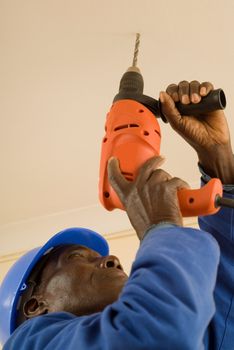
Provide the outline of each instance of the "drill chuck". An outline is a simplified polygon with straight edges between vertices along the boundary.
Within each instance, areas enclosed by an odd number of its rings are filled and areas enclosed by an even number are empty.
[[[130,67],[123,75],[120,82],[119,89],[119,93],[115,96],[114,101],[114,102],[121,99],[126,99],[130,97],[128,96],[132,96],[135,97],[143,94],[144,84],[143,78],[141,74],[139,69],[136,67]]]

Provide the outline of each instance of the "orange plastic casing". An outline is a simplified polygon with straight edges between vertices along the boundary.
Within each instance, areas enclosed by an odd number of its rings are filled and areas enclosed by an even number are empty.
[[[144,164],[147,159],[160,154],[161,133],[159,124],[155,116],[143,105],[133,100],[119,100],[113,104],[107,116],[106,120],[105,129],[106,133],[103,139],[102,144],[100,167],[99,186],[99,198],[104,207],[108,210],[112,210],[115,208],[124,209],[117,195],[108,182],[107,165],[109,158],[113,156],[119,159],[121,172],[127,180],[133,181],[136,177],[138,173],[138,169]]]
[[[199,189],[187,190],[189,189],[180,189],[177,193],[181,212],[183,217],[200,216],[215,214],[221,207],[216,207],[216,196],[222,197],[223,191],[222,185],[221,181],[217,178],[213,178],[205,185]]]
[[[110,111],[107,115],[106,123],[105,127],[106,133],[103,139],[102,144],[100,167],[99,188],[99,198],[103,206],[108,210],[112,210],[116,208],[125,210],[116,193],[108,182],[107,165],[109,158],[113,156],[119,159],[120,166],[120,170],[127,180],[132,181],[137,177],[139,168],[150,158],[160,154],[161,133],[159,124],[153,113],[143,105],[133,100],[119,100],[113,104]],[[218,179],[212,179],[206,185],[199,189],[192,190],[182,189],[178,191],[178,198],[181,212],[184,217],[203,215],[210,215],[216,213],[220,208],[215,206],[216,196],[222,196],[222,182]]]

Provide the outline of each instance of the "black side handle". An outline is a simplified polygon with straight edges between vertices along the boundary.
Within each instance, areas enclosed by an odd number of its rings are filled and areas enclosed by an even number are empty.
[[[226,105],[226,98],[223,89],[217,89],[211,91],[207,96],[202,98],[201,102],[196,104],[192,103],[186,105],[179,102],[175,104],[177,108],[182,115],[193,115],[198,117],[210,112],[217,110],[221,110],[225,109]],[[121,91],[114,98],[113,102],[124,99],[131,99],[143,104],[147,108],[158,118],[161,118],[166,124],[167,122],[166,117],[163,115],[160,100],[157,100],[149,96],[140,93],[136,93],[131,91]]]
[[[223,90],[221,89],[215,89],[217,90],[212,90],[207,96],[202,98],[201,102],[200,102],[196,104],[192,103],[188,104],[183,104],[180,102],[176,103],[176,106],[180,113],[180,114],[185,115],[191,115],[198,116],[203,115],[207,113],[212,112],[216,110],[221,110],[225,109],[226,105],[226,98]],[[165,117],[162,112],[161,108],[160,101],[159,102],[160,116],[164,122],[167,122]]]

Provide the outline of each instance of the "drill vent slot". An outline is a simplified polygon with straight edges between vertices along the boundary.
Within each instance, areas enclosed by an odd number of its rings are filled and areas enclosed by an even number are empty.
[[[122,172],[122,174],[125,178],[125,179],[129,181],[133,181],[133,174],[128,172]]]
[[[116,131],[127,128],[132,128],[139,127],[139,125],[137,124],[124,124],[126,125],[121,125],[115,128],[114,131]]]
[[[159,131],[155,129],[154,132],[155,130],[155,134],[156,132],[161,138],[161,135]]]

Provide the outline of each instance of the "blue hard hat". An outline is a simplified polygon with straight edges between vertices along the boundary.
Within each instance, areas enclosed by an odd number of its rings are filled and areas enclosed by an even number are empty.
[[[19,305],[19,299],[23,293],[27,288],[27,280],[33,269],[40,259],[55,247],[60,245],[73,244],[83,245],[97,252],[102,256],[105,256],[109,254],[109,249],[107,241],[99,234],[91,230],[83,228],[70,228],[62,231],[53,236],[44,246],[31,250],[21,257],[10,269],[4,279],[0,287],[0,341],[3,345],[16,328],[17,326],[16,322],[17,316],[17,308]]]

